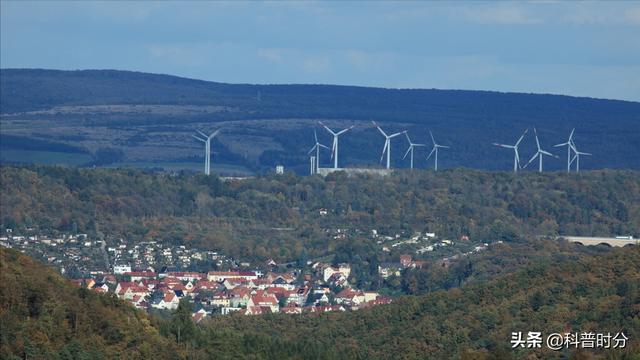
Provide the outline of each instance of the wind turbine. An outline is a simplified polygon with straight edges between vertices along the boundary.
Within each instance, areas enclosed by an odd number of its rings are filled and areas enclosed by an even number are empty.
[[[543,172],[543,155],[551,156],[554,157],[558,158],[557,156],[550,153],[541,149],[539,141],[537,134],[536,128],[534,126],[534,131],[537,148],[537,151],[529,161],[524,167],[525,169],[537,156],[539,160],[539,172]]]
[[[208,135],[199,130],[195,130],[203,137],[199,137],[195,135],[191,136],[198,140],[205,143],[205,173],[206,175],[210,175],[210,144],[212,139],[219,133],[221,129],[219,129]]]
[[[336,133],[324,124],[321,122],[319,122],[320,125],[324,127],[327,131],[333,135],[332,153],[332,157],[334,161],[334,169],[338,169],[338,136],[346,132],[354,127],[353,125],[350,127],[342,130]]]
[[[570,167],[573,160],[571,157],[571,150],[575,150],[575,146],[574,146],[572,138],[575,130],[575,128],[573,128],[570,133],[569,137],[567,141],[567,142],[562,143],[553,146],[556,147],[567,146],[567,173],[571,172],[570,171]]]
[[[435,153],[435,163],[434,168],[436,172],[438,168],[438,148],[450,148],[447,146],[445,146],[437,144],[431,131],[429,131],[431,139],[432,139],[433,145],[432,151],[430,153],[427,158],[427,161],[431,156],[431,155]]]
[[[514,151],[514,173],[517,172],[517,171],[520,166],[520,161],[518,151],[518,147],[520,143],[521,142],[528,131],[528,129],[527,128],[516,143],[515,145],[508,145],[504,144],[494,143],[493,144],[500,147],[513,149]]]
[[[409,153],[410,153],[410,168],[413,169],[414,149],[414,147],[422,147],[427,145],[423,144],[412,143],[410,138],[407,132],[405,132],[406,137],[409,143],[409,147],[403,158],[404,160]]]
[[[406,131],[396,133],[389,135],[388,135],[373,121],[372,120],[373,125],[378,129],[385,138],[385,144],[382,153],[381,159],[380,161],[382,162],[385,153],[385,151],[387,155],[386,164],[386,169],[390,169],[390,154],[391,150],[390,141],[391,139],[400,135],[404,133],[406,133]]]
[[[579,171],[579,165],[580,155],[592,156],[591,155],[593,154],[589,153],[583,152],[578,151],[574,142],[572,140],[571,142],[571,146],[574,151],[574,155],[575,154],[571,162],[576,161],[576,173],[580,172]]]
[[[314,145],[307,154],[311,154],[315,149],[316,153],[316,161],[315,165],[316,169],[315,168],[317,174],[319,167],[319,159],[320,147],[328,149],[330,148],[320,143],[319,142],[318,140],[316,131],[314,130],[315,145]]]

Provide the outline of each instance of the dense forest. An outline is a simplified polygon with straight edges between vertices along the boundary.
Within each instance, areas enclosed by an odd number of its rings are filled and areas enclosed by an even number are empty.
[[[113,296],[97,294],[75,286],[51,269],[13,250],[1,248],[0,256],[0,359],[107,359],[120,358],[133,359],[172,358],[174,354],[179,355],[179,349],[174,342],[161,336],[154,321],[145,314]]]
[[[640,235],[640,181],[637,172],[606,170],[567,175],[563,173],[524,174],[490,173],[468,170],[399,172],[387,177],[353,176],[338,172],[327,177],[299,177],[292,174],[263,176],[249,179],[224,181],[218,177],[179,173],[152,173],[128,169],[79,169],[59,167],[1,167],[0,176],[3,191],[0,195],[1,227],[23,232],[28,228],[41,234],[76,231],[111,241],[120,237],[132,242],[152,239],[224,251],[234,257],[255,260],[273,259],[295,261],[304,252],[309,258],[336,253],[357,253],[362,257],[375,257],[378,251],[374,240],[369,237],[370,229],[376,229],[382,234],[433,232],[444,238],[458,239],[462,235],[469,236],[473,242],[516,241],[526,236],[585,235],[601,236]],[[346,239],[334,239],[332,231],[343,228],[349,235]],[[319,209],[327,209],[327,215],[319,215]]]
[[[596,355],[604,358],[635,359],[640,351],[640,290],[640,248],[625,248],[594,256],[582,256],[557,263],[543,262],[484,284],[437,292],[418,297],[405,297],[391,304],[351,313],[330,313],[317,316],[282,316],[214,318],[204,327],[201,337],[194,337],[193,342],[205,354],[231,358],[235,356],[255,356],[265,358],[334,358],[357,359],[382,358],[445,358],[478,359],[553,358],[589,359],[593,356],[574,349],[556,352],[545,349],[526,349],[512,350],[509,342],[511,331],[540,331],[544,334],[555,332],[623,332],[633,339],[625,351],[603,350]]]
[[[634,135],[640,132],[640,103],[634,102],[551,95],[427,89],[390,89],[324,85],[266,85],[226,84],[145,73],[103,70],[69,71],[26,69],[1,69],[0,74],[0,114],[2,143],[6,154],[25,153],[45,145],[51,156],[77,148],[77,153],[97,155],[99,149],[118,149],[124,152],[121,161],[139,166],[160,166],[164,163],[192,163],[202,160],[202,147],[190,137],[198,129],[208,131],[222,127],[223,132],[213,145],[216,156],[214,164],[241,166],[259,173],[280,164],[301,174],[308,171],[307,151],[313,144],[313,130],[317,129],[321,142],[328,144],[331,139],[328,133],[317,126],[317,120],[323,120],[336,129],[356,124],[355,129],[341,137],[341,166],[378,166],[383,141],[379,133],[370,127],[370,119],[378,120],[386,129],[409,130],[414,142],[429,143],[428,130],[432,130],[441,144],[453,146],[439,159],[441,168],[467,167],[495,170],[507,170],[513,153],[491,146],[493,142],[514,143],[525,128],[537,127],[544,149],[555,150],[551,146],[565,141],[572,128],[577,128],[575,142],[580,149],[594,154],[580,164],[585,169],[612,168],[640,168],[640,144]],[[536,144],[531,136],[522,143],[521,154],[533,154]],[[392,142],[393,153],[402,155],[408,146],[404,138]],[[558,170],[566,166],[564,160],[548,159],[547,168]],[[399,155],[393,161],[395,167],[408,167],[408,161]],[[426,168],[426,153],[419,152],[417,165]],[[28,160],[6,156],[4,162]]]
[[[392,303],[348,313],[337,313],[246,317],[238,314],[225,317],[215,317],[198,326],[190,321],[191,308],[184,301],[169,320],[151,319],[110,296],[94,294],[68,284],[53,271],[12,250],[1,249],[0,296],[0,337],[2,358],[92,359],[111,358],[268,359],[360,359],[405,358],[512,359],[528,357],[567,359],[636,359],[640,348],[640,248],[619,248],[592,254],[579,254],[561,261],[543,261],[487,282],[420,296],[403,297]],[[545,335],[558,332],[623,332],[629,339],[624,349],[591,350],[566,349],[554,352],[544,347],[537,349],[511,349],[510,340],[513,331],[539,331]]]

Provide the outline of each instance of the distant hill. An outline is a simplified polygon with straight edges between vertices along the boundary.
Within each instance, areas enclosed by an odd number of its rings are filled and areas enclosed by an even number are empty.
[[[94,154],[101,148],[115,148],[124,152],[118,163],[148,164],[153,162],[198,163],[202,158],[202,148],[190,135],[198,128],[207,131],[221,126],[225,129],[219,140],[214,141],[214,163],[240,166],[250,171],[261,171],[280,163],[303,174],[308,168],[307,150],[313,145],[313,128],[317,129],[322,142],[330,144],[329,133],[317,126],[316,121],[322,119],[332,126],[339,127],[355,124],[357,128],[341,137],[340,164],[377,166],[383,143],[381,135],[371,127],[369,120],[373,119],[392,130],[408,129],[414,141],[430,143],[426,130],[431,129],[441,143],[453,147],[441,153],[440,164],[443,168],[460,166],[496,170],[509,170],[513,155],[509,150],[495,148],[491,142],[514,143],[525,128],[537,127],[543,147],[561,156],[561,160],[547,159],[548,169],[560,170],[567,165],[565,151],[551,146],[565,141],[571,128],[577,127],[575,140],[580,150],[594,154],[581,162],[581,168],[640,168],[640,140],[640,103],[634,102],[550,95],[427,89],[389,89],[326,85],[258,85],[218,83],[145,73],[109,70],[64,71],[28,69],[1,69],[0,74],[1,136],[13,135],[10,145],[3,144],[3,161],[21,161],[20,155],[35,151],[15,141],[18,136],[24,144],[34,141],[54,143],[53,148],[64,146],[80,147],[79,155]],[[402,160],[407,144],[405,139],[397,139],[392,145],[393,164],[405,168],[409,162]],[[533,153],[536,143],[530,135],[524,142],[521,152],[524,163]],[[426,167],[426,151],[417,152],[417,166]],[[323,155],[323,165],[329,162],[329,153]]]

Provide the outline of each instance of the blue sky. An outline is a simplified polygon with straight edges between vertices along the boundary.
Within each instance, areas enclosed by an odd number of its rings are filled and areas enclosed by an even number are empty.
[[[640,1],[619,2],[534,1],[530,2],[259,2],[60,2],[52,1],[32,2],[3,0],[1,4],[0,39],[0,61],[2,68],[115,69],[162,73],[229,83],[318,83],[406,88],[472,89],[559,94],[640,101]]]

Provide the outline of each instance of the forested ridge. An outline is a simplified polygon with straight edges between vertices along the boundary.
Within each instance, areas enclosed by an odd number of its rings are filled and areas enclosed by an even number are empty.
[[[131,359],[172,358],[174,353],[178,357],[179,349],[174,342],[161,336],[154,321],[143,312],[135,309],[117,298],[113,294],[99,295],[89,290],[77,287],[51,269],[14,250],[0,248],[0,359],[109,359],[116,358]]]
[[[146,316],[111,296],[94,294],[66,283],[59,275],[13,250],[1,249],[0,314],[1,324],[0,337],[3,358],[92,359],[108,358],[275,359],[365,359],[406,358],[511,359],[523,358],[636,359],[640,349],[640,248],[619,248],[598,254],[580,254],[559,263],[541,262],[485,283],[418,296],[403,297],[388,305],[377,306],[355,312],[295,315],[278,315],[246,317],[238,314],[225,317],[216,317],[198,326],[191,323],[189,306],[184,302],[170,320],[149,320]],[[544,334],[556,332],[624,332],[629,339],[624,350],[585,350],[511,349],[510,338],[513,331],[540,331]]]
[[[587,235],[591,236],[640,235],[640,182],[637,171],[607,170],[573,174],[559,173],[527,174],[491,173],[468,170],[399,172],[387,177],[348,177],[339,172],[326,178],[270,175],[242,180],[224,181],[217,177],[180,173],[152,173],[128,169],[80,169],[57,167],[4,167],[0,168],[2,227],[23,231],[28,227],[39,233],[69,232],[73,230],[109,240],[122,237],[129,241],[156,240],[194,245],[210,249],[219,249],[238,258],[296,260],[304,250],[309,257],[328,255],[346,246],[358,249],[361,257],[374,256],[375,242],[367,235],[372,228],[389,235],[400,232],[431,231],[444,238],[457,239],[464,234],[477,242],[512,241],[524,236]],[[351,229],[348,239],[333,239],[325,229]],[[319,215],[319,209],[327,209],[327,216]],[[292,231],[277,231],[288,227]]]

